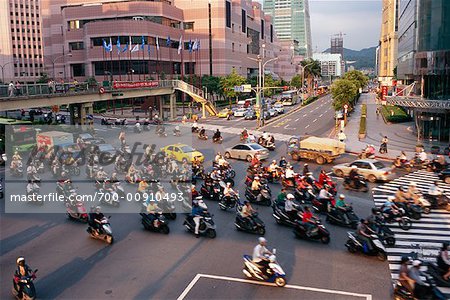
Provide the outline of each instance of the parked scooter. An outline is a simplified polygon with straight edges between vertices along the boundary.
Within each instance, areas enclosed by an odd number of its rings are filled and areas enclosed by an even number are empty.
[[[269,262],[269,272],[263,272],[260,266],[253,261],[251,256],[247,255],[243,255],[244,262],[244,266],[243,271],[244,275],[251,279],[266,282],[275,283],[276,286],[281,287],[285,286],[286,284],[285,272],[284,271],[279,264],[276,259],[276,249],[272,250],[273,255],[266,257]]]
[[[359,252],[369,256],[377,256],[378,260],[385,261],[387,258],[387,252],[385,248],[379,239],[377,235],[371,235],[372,249],[368,251],[368,247],[358,240],[357,234],[352,232],[348,232],[348,239],[345,245],[350,253],[354,253]]]

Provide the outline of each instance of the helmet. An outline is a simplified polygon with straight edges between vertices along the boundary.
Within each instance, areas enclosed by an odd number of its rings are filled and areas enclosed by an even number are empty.
[[[254,177],[255,180],[259,180],[260,178],[257,176]]]
[[[276,163],[276,160],[273,160],[272,163]]]
[[[407,256],[405,255],[401,257],[401,263],[409,262],[410,260],[411,259]]]
[[[25,264],[25,258],[23,257],[18,257],[16,261],[17,265],[20,265],[21,263]]]
[[[387,199],[388,201],[393,202],[395,200],[395,196],[389,196]]]
[[[95,208],[95,212],[98,213],[102,212],[101,211],[101,207],[100,206],[96,206]]]
[[[417,267],[421,265],[423,263],[419,260],[414,260],[412,264],[414,267]]]
[[[418,185],[414,182],[410,182],[409,186],[414,187],[416,187]]]
[[[248,204],[250,202],[248,200],[244,200],[244,205]]]
[[[226,186],[227,184],[227,187],[229,187],[231,186],[231,182],[227,182]]]
[[[196,187],[196,186],[192,184],[191,187],[193,189],[197,188]]]
[[[345,199],[345,195],[344,194],[340,194],[339,197],[341,199]]]
[[[304,167],[307,167],[309,165],[306,163],[305,162]]]
[[[263,237],[259,237],[258,240],[259,243],[264,243],[268,241]]]
[[[285,197],[287,197],[287,199],[294,199],[295,198],[293,194],[289,194]]]

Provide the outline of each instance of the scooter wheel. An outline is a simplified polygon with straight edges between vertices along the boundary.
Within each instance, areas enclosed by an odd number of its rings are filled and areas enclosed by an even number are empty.
[[[279,287],[284,287],[286,285],[286,281],[285,278],[281,277],[277,277],[275,280],[275,284]]]
[[[423,211],[425,214],[429,214],[431,210],[430,207],[425,207],[424,209],[423,207]]]
[[[388,237],[387,239],[386,237],[385,243],[386,241],[386,245],[391,246],[391,247],[394,246],[396,241],[394,237]]]
[[[381,261],[385,261],[387,260],[387,256],[386,253],[382,252],[380,252],[379,254],[378,252],[377,258]]]
[[[262,236],[265,235],[265,228],[261,227],[259,227],[257,231],[257,234]]]
[[[406,231],[410,229],[412,226],[412,222],[410,220],[406,219],[407,220],[403,219],[398,222],[400,228]]]
[[[212,239],[216,237],[216,231],[212,229],[209,229],[206,234],[208,238],[211,238]]]
[[[325,236],[321,238],[321,242],[324,244],[329,244],[330,241],[330,237],[329,236]]]

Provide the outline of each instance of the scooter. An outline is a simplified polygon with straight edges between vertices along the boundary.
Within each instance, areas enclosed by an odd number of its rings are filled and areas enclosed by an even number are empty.
[[[431,276],[425,273],[421,273],[425,276],[425,281],[428,285],[428,290],[426,295],[415,295],[406,287],[399,281],[396,282],[394,289],[394,299],[399,300],[414,300],[418,299],[435,300],[444,300],[448,299],[437,287],[435,282]]]
[[[206,134],[202,135],[200,133],[197,135],[198,139],[203,140],[207,140],[208,138],[208,136]]]
[[[244,267],[242,271],[247,278],[260,281],[272,283],[279,287],[284,287],[286,284],[285,272],[284,271],[279,264],[276,259],[276,249],[272,250],[273,255],[269,256],[266,258],[269,262],[269,272],[263,272],[260,266],[253,261],[251,256],[247,255],[243,255],[244,263]]]
[[[13,277],[13,282],[12,293],[15,298],[19,300],[32,300],[36,299],[36,292],[35,287],[33,281],[35,280],[38,269],[35,269],[30,276],[24,276],[20,277],[16,276]],[[21,283],[22,287],[22,297],[19,297],[19,282]]]
[[[201,194],[204,198],[216,201],[219,201],[221,197],[221,194],[220,194],[222,190],[221,186],[216,182],[206,183],[202,184],[200,191]]]
[[[250,222],[245,218],[241,216],[240,212],[237,212],[235,220],[235,225],[237,230],[240,231],[244,231],[262,236],[265,234],[265,225],[263,221],[258,217],[258,213],[253,213],[251,217],[252,221],[253,221],[251,225]]]
[[[400,228],[404,230],[408,230],[412,227],[412,223],[411,219],[407,216],[405,215],[405,211],[403,208],[399,208],[399,213],[397,214],[393,214],[383,213],[383,221],[389,224],[391,224],[395,222],[397,222]]]
[[[370,227],[377,233],[380,240],[384,245],[389,246],[391,247],[395,245],[396,241],[394,232],[386,225],[381,222],[377,222]]]
[[[200,219],[199,234],[205,236],[209,238],[215,238],[216,236],[216,225],[215,225],[211,214],[207,213]],[[192,215],[188,215],[185,220],[183,224],[187,229],[189,231],[193,233],[195,233],[195,223]]]
[[[173,136],[180,137],[181,135],[181,131],[179,130],[175,130],[174,128],[173,132]]]
[[[103,217],[100,224],[102,232],[99,232],[95,229],[90,226],[87,228],[87,232],[89,233],[92,238],[101,240],[105,241],[109,244],[112,244],[114,240],[112,233],[112,230],[110,225],[109,220],[111,217],[110,215],[107,219],[107,217]]]
[[[142,131],[142,126],[141,128],[140,123],[136,123],[134,127],[134,133],[141,133]]]
[[[220,209],[225,211],[229,209],[232,209],[236,207],[236,204],[240,202],[239,197],[239,195],[232,195],[230,198],[230,200],[227,200],[225,196],[222,197],[218,205]]]
[[[160,214],[156,218],[156,219],[152,221],[148,215],[148,214],[144,213],[140,213],[141,217],[142,217],[141,222],[145,229],[150,231],[157,232],[165,234],[169,234],[170,230],[168,226],[167,222],[164,216]]]
[[[302,189],[300,189],[296,188],[294,194],[296,200],[301,202],[302,203],[309,202],[309,203],[313,202],[316,198],[316,195],[314,194],[312,186],[307,186],[306,188]]]
[[[349,177],[345,177],[344,179],[343,186],[346,190],[351,190],[355,191],[368,192],[369,188],[368,187],[367,181],[365,180],[363,176],[358,176],[358,187],[355,186],[355,182],[350,179]]]
[[[402,203],[394,202],[395,204],[401,208],[403,208],[406,216],[410,217],[412,219],[417,220],[421,219],[422,212],[422,208],[420,206],[410,203],[408,203],[404,205],[401,205],[405,203]]]
[[[318,198],[313,199],[312,203],[312,207],[317,213],[322,214],[327,214],[330,209],[335,205],[335,200],[332,196],[331,198],[324,199]]]
[[[377,235],[371,235],[372,244],[374,249],[369,250],[367,246],[358,240],[356,233],[348,232],[348,239],[345,245],[350,253],[360,252],[366,255],[371,256],[377,256],[378,259],[382,261],[386,261],[387,257],[387,252],[385,248],[379,239]]]
[[[411,172],[413,168],[413,165],[407,160],[402,161],[398,156],[394,161],[392,166],[398,169],[403,169],[408,172]]]
[[[85,223],[89,222],[88,221],[88,215],[85,207],[84,206],[82,201],[76,201],[75,205],[71,205],[70,203],[66,203],[66,211],[67,215],[70,220],[79,221]]]
[[[421,195],[418,199],[418,204],[422,210],[423,213],[428,214],[431,212],[431,208],[432,206],[430,202],[425,198]]]
[[[163,216],[171,220],[175,220],[177,217],[176,208],[173,202],[168,199],[161,199],[158,203],[158,205],[163,212]]]
[[[428,262],[426,263],[428,268],[427,272],[432,276],[435,282],[437,282],[438,285],[443,287],[450,288],[450,281],[448,280],[444,280],[443,276],[447,271],[443,269],[442,269],[434,262]]]
[[[284,208],[274,203],[272,206],[273,208],[273,212],[272,216],[274,217],[277,224],[290,226],[291,227],[295,227],[297,224],[297,219],[295,220],[292,219],[289,214],[287,214]],[[297,211],[303,212],[303,210],[301,206],[297,204],[294,203],[294,207],[298,210]]]
[[[341,226],[349,227],[356,230],[359,220],[358,216],[354,213],[353,209],[351,206],[347,206],[344,212],[342,213],[338,213],[338,209],[341,209],[339,208],[333,207],[327,215],[326,220],[328,223],[333,224]],[[346,218],[343,217],[346,216]]]
[[[120,205],[119,198],[120,200],[119,194],[112,190],[106,190],[102,188],[100,189],[99,189],[98,193],[101,198],[100,199],[100,203],[115,207],[119,207]]]
[[[309,237],[307,234],[307,229],[305,225],[300,221],[296,222],[296,224],[293,231],[296,237],[301,239],[314,240],[319,240],[324,244],[328,244],[330,241],[330,234],[328,230],[326,229],[324,225],[322,225],[319,219],[316,218],[312,220],[316,229],[311,231],[311,235]]]
[[[222,144],[223,140],[224,139],[220,136],[221,137],[216,138],[218,137],[213,137],[212,141],[214,142],[212,143]]]
[[[260,204],[262,205],[269,206],[272,204],[271,200],[271,196],[268,188],[263,186],[262,186],[259,192],[259,195],[255,195],[253,191],[252,192],[251,187],[247,187],[245,192],[245,196],[247,200],[248,200],[252,203]],[[258,196],[261,195],[261,197]],[[260,200],[257,199],[260,198]]]
[[[24,172],[22,163],[19,164],[19,165],[14,168],[10,168],[10,170],[11,176],[20,178],[24,176],[23,175]]]

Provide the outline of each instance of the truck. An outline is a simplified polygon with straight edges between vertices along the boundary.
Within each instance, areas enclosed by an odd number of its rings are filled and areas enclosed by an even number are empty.
[[[327,138],[322,138],[311,136],[302,138],[298,136],[294,136],[289,139],[288,146],[288,155],[290,155],[292,159],[298,161],[301,159],[306,159],[315,161],[317,164],[321,165],[326,163],[330,163],[337,158],[342,154],[345,153],[345,143],[335,140]]]
[[[37,134],[37,139],[36,137],[38,147],[47,146],[50,148],[54,148],[55,146],[59,146],[72,143],[74,142],[74,137],[72,133],[57,131],[50,131],[46,132],[42,132]]]

